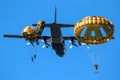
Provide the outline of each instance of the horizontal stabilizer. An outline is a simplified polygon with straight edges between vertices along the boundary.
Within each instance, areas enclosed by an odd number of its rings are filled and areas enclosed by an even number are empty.
[[[56,24],[52,23],[54,24],[45,24],[45,27],[49,27],[54,26],[62,28],[70,27],[74,27],[74,25],[72,24]],[[37,26],[37,24],[32,24],[32,26]]]

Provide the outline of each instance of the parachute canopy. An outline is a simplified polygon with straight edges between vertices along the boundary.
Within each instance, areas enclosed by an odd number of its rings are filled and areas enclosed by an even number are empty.
[[[45,22],[43,20],[39,20],[37,24],[36,33],[39,35],[41,35],[43,31],[45,26]]]
[[[32,38],[32,36],[33,36],[35,32],[34,33],[34,28],[31,26],[27,26],[23,29],[22,33],[25,38],[28,39]]]
[[[113,36],[114,29],[114,25],[108,20],[105,18],[101,16],[88,16],[86,17],[77,23],[74,27],[74,32],[75,36],[78,40],[78,41],[88,44],[101,44],[106,42],[110,40]]]

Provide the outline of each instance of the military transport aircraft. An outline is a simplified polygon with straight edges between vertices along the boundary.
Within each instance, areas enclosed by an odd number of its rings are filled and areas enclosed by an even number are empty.
[[[34,44],[33,44],[35,41],[38,46],[39,44],[38,39],[44,40],[45,47],[48,48],[49,46],[53,47],[51,48],[54,49],[57,55],[61,57],[65,54],[65,40],[70,40],[72,44],[71,46],[75,46],[78,47],[78,46],[75,42],[75,40],[78,40],[73,36],[62,36],[62,33],[60,28],[64,28],[68,27],[66,28],[73,27],[75,26],[72,24],[60,24],[56,23],[56,15],[57,17],[56,12],[56,7],[55,7],[54,22],[49,24],[44,23],[44,28],[45,27],[48,28],[50,28],[51,34],[51,36],[43,36],[41,35],[43,28],[43,27],[42,27],[41,31],[39,31],[37,32],[37,29],[36,31],[36,32],[33,33],[35,33],[39,33],[34,35],[33,34],[32,38],[27,37],[27,39],[24,33],[22,34],[24,35],[9,35],[5,34],[4,37],[11,38],[25,38],[25,39],[30,41],[30,42],[34,47]],[[32,26],[38,26],[38,24],[32,24]],[[30,32],[32,29],[34,27],[26,27],[30,29],[31,29]],[[50,41],[51,45],[47,43],[49,42],[47,41]],[[80,44],[82,43],[78,42],[79,45],[82,45]],[[43,23],[43,22],[40,21],[40,23]],[[41,28],[40,26],[38,29],[39,30],[39,28]],[[25,31],[24,29],[23,33]]]

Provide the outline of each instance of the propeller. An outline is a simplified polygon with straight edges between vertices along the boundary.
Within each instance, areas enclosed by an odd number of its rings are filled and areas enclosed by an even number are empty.
[[[89,45],[87,45],[87,48],[90,49]]]
[[[76,45],[74,39],[72,39],[69,41],[71,44],[72,45],[68,48],[72,48],[74,46],[78,47],[77,43]]]
[[[46,47],[46,48],[50,47],[50,45],[46,39],[42,40],[42,42],[44,42],[44,45],[41,47],[44,48]]]
[[[28,40],[30,41],[25,44],[28,45],[32,44],[33,48],[34,46],[34,45],[32,41],[30,40]]]
[[[30,42],[27,42],[26,45],[30,45]]]
[[[45,48],[45,45],[43,45],[42,48]]]
[[[41,47],[44,48],[46,47],[47,49],[49,46],[45,44]]]
[[[71,49],[73,46],[72,44],[69,48]]]
[[[86,43],[81,43],[82,46],[86,45]]]
[[[85,43],[81,43],[81,46],[86,46],[88,50],[89,49],[90,49],[89,45]]]

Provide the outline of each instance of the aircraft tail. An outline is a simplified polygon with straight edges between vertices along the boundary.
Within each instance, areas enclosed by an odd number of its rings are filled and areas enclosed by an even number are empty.
[[[56,10],[57,11],[56,6],[55,5],[55,9],[54,18],[54,23],[56,23],[56,20],[57,16],[56,18],[57,14]]]

